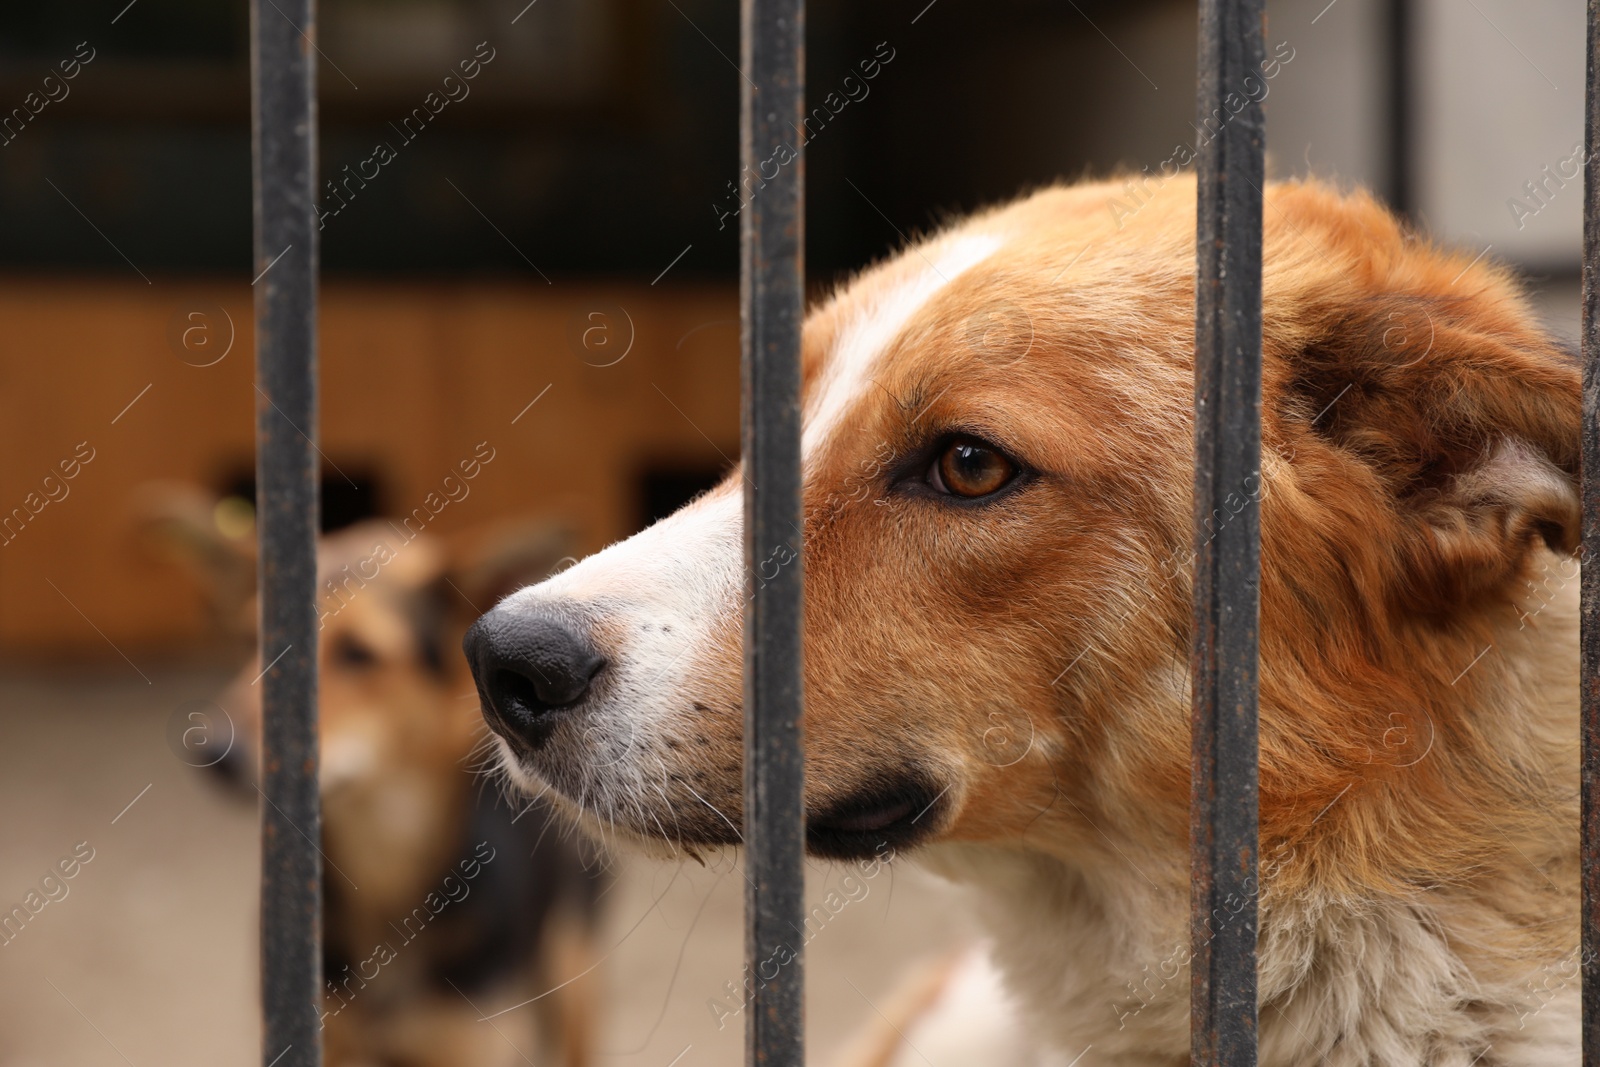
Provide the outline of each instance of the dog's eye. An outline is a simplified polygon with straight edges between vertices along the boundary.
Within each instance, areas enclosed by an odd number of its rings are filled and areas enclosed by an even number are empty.
[[[348,635],[341,635],[334,643],[332,650],[332,657],[335,663],[341,666],[359,669],[371,667],[377,663],[377,654],[370,646]]]
[[[947,494],[968,498],[982,497],[995,493],[1011,482],[1018,473],[1017,465],[992,446],[972,437],[957,437],[946,445],[929,470],[928,481],[936,489]]]

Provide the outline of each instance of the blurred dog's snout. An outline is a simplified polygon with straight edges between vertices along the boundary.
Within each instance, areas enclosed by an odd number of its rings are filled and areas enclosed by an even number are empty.
[[[560,710],[580,703],[606,662],[581,630],[568,621],[536,607],[515,609],[503,605],[482,616],[468,631],[462,644],[491,725],[496,725],[537,746],[549,735]]]

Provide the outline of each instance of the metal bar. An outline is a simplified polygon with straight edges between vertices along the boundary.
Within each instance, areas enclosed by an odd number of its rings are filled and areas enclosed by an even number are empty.
[[[1265,134],[1259,94],[1246,89],[1261,78],[1264,53],[1264,0],[1201,0],[1199,21],[1198,96],[1201,137],[1198,158],[1195,408],[1195,569],[1192,671],[1191,922],[1191,1054],[1194,1067],[1255,1065],[1257,1044],[1258,686],[1260,431],[1261,391],[1261,248]],[[1241,111],[1226,106],[1243,100]]]
[[[1580,957],[1582,1000],[1582,1062],[1585,1067],[1600,1067],[1600,564],[1594,563],[1600,550],[1600,273],[1600,135],[1600,0],[1589,0],[1587,7],[1587,46],[1582,293],[1582,419],[1581,450],[1582,511],[1580,725],[1581,745],[1581,924]]]
[[[321,883],[316,687],[315,540],[318,527],[316,353],[317,234],[313,209],[316,168],[315,57],[315,0],[253,0],[251,5],[255,295],[257,362],[257,510],[260,541],[260,662],[271,665],[263,676],[261,949],[263,1033],[262,1063],[285,1067],[320,1067]]]
[[[803,926],[802,564],[801,560],[800,343],[803,312],[803,160],[790,140],[803,121],[804,0],[741,0],[741,155],[745,173],[759,182],[741,223],[742,371],[742,450],[745,467],[745,726],[744,819],[748,880],[746,899],[746,957],[755,992],[746,1028],[747,1064],[763,1067],[803,1067],[803,970],[797,933]],[[776,159],[787,159],[770,179],[765,172]]]
[[[1386,131],[1386,191],[1392,211],[1409,219],[1415,214],[1413,150],[1415,138],[1413,100],[1413,42],[1414,16],[1412,0],[1388,0],[1386,7],[1387,52],[1386,57],[1386,91],[1389,114]]]

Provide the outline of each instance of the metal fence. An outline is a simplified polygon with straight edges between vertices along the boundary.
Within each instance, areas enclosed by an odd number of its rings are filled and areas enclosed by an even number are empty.
[[[801,629],[802,617],[800,406],[800,346],[803,311],[804,155],[780,171],[741,216],[742,426],[746,600],[744,667],[745,741],[746,961],[754,974],[764,961],[776,959],[803,926],[804,852]],[[741,87],[741,162],[754,174],[804,120],[804,0],[741,0],[741,64],[749,79]],[[746,1029],[746,1062],[753,1065],[802,1065],[804,970],[797,957],[779,968],[771,981],[757,982]],[[770,581],[757,581],[763,562],[787,543],[796,557]]]
[[[1261,262],[1264,142],[1262,105],[1247,101],[1198,152],[1197,261],[1195,360],[1194,587],[1191,730],[1191,1050],[1195,1064],[1254,1064],[1258,1013],[1255,956],[1257,921],[1257,669],[1259,594],[1259,494],[1246,491],[1260,471],[1261,355]],[[1264,0],[1201,0],[1199,24],[1198,81],[1199,121],[1203,128],[1260,71],[1264,56]],[[1233,517],[1226,501],[1243,496],[1246,506]]]
[[[273,664],[264,676],[262,953],[263,1063],[272,1067],[316,1067],[321,1061],[317,1024],[321,987],[321,883],[316,735],[315,537],[317,526],[316,298],[319,247],[313,209],[316,174],[315,0],[254,0],[251,5],[262,662]],[[1249,1065],[1256,1061],[1259,516],[1255,494],[1227,523],[1212,522],[1226,499],[1260,472],[1263,127],[1260,101],[1252,99],[1202,147],[1198,159],[1195,433],[1195,556],[1192,739],[1191,1041],[1194,1065]],[[803,157],[768,181],[760,201],[742,213],[743,425],[747,599],[745,665],[746,952],[750,966],[771,958],[802,923],[802,569],[796,562],[759,584],[752,577],[776,545],[798,546],[801,529],[799,361],[803,300]],[[803,117],[804,0],[742,0],[742,160],[753,170]],[[1584,1065],[1600,1067],[1600,600],[1600,567],[1582,575],[1582,948]],[[1589,0],[1583,296],[1583,555],[1600,551],[1600,302],[1595,275],[1600,238],[1600,164],[1591,148],[1600,129],[1599,0]],[[1200,0],[1198,114],[1203,124],[1264,60],[1264,0]],[[747,1028],[747,1063],[791,1067],[802,1064],[803,971],[797,959],[756,990]]]
[[[1581,643],[1580,676],[1581,901],[1580,906],[1583,1063],[1586,1067],[1600,1067],[1600,566],[1591,565],[1581,568]],[[1600,551],[1600,295],[1596,273],[1600,266],[1600,164],[1596,151],[1600,129],[1600,0],[1589,0],[1587,7],[1587,48],[1581,333],[1583,379],[1581,463],[1582,529],[1581,559],[1594,560]]]
[[[257,510],[260,541],[260,646],[269,669],[263,674],[261,959],[264,1063],[287,1067],[317,1067],[321,1062],[318,1009],[322,989],[320,807],[317,780],[316,536],[318,528],[316,305],[319,243],[313,208],[316,177],[315,0],[253,0],[251,7],[252,107],[257,370]]]

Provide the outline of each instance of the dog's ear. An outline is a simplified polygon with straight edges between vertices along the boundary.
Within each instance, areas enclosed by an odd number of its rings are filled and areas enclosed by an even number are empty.
[[[1580,370],[1577,361],[1531,322],[1531,315],[1509,292],[1472,298],[1385,297],[1342,317],[1284,361],[1284,422],[1310,428],[1312,441],[1331,446],[1334,464],[1320,474],[1365,482],[1380,495],[1382,519],[1398,523],[1393,560],[1399,571],[1399,600],[1422,612],[1447,612],[1516,578],[1539,540],[1562,554],[1574,551],[1579,539]]]
[[[569,526],[546,519],[515,519],[476,530],[450,543],[447,577],[477,611],[488,611],[499,600],[520,588],[543,580],[559,569],[574,562],[578,538]]]
[[[135,495],[137,546],[149,557],[179,569],[189,577],[202,596],[215,624],[233,636],[253,634],[254,622],[247,610],[256,589],[256,547],[253,506],[241,498],[220,499],[188,483],[155,482],[140,486]]]

